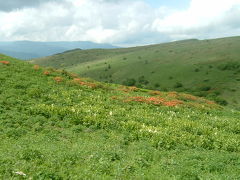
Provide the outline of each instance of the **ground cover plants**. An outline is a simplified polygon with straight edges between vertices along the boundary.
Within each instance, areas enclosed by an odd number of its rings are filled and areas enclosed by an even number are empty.
[[[240,157],[240,111],[229,109],[204,98],[184,93],[158,91],[99,82],[62,70],[50,68],[46,69],[40,66],[27,63],[0,54],[0,61],[6,61],[10,63],[0,63],[0,179],[239,179]]]

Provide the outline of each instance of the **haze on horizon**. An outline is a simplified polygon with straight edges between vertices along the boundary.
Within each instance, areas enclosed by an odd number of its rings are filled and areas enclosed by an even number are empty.
[[[204,39],[234,36],[240,35],[240,22],[239,18],[240,12],[240,0],[181,0],[170,0],[166,1],[162,0],[34,0],[8,0],[10,1],[0,2],[0,41],[30,40],[33,41],[90,41],[100,43],[110,43],[114,45],[129,46],[141,45],[165,42],[177,40],[197,38],[198,39]]]

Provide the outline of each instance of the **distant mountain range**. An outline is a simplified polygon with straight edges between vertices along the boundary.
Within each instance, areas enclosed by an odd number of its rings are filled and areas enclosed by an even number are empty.
[[[55,54],[62,53],[62,52],[74,49],[98,49],[98,48],[102,49],[106,49],[119,48],[110,44],[103,44],[95,43],[87,41],[70,41],[50,42],[46,42],[26,41],[12,41],[10,42],[0,42],[0,53],[4,54],[20,59],[26,60],[34,58],[38,58]]]

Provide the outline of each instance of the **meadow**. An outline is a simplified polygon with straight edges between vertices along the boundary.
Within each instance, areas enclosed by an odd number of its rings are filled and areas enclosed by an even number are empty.
[[[75,50],[48,57],[32,60],[33,63],[49,67],[59,68],[76,73],[83,77],[89,77],[99,81],[126,85],[163,91],[172,91],[185,92],[210,99],[222,105],[226,105],[231,108],[235,108],[239,110],[240,106],[239,96],[240,98],[240,55],[239,51],[240,41],[240,37],[231,37],[227,38],[206,40],[187,40],[161,44],[129,48],[113,49]]]
[[[240,112],[220,105],[211,100],[181,92],[172,91],[168,92],[101,82],[62,70],[51,68],[46,68],[8,57],[0,54],[0,179],[132,179],[240,179]]]

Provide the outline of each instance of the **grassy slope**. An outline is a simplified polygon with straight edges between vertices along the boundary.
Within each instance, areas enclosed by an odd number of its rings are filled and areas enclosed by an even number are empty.
[[[192,40],[175,42],[157,45],[125,49],[103,50],[96,50],[76,51],[39,59],[33,60],[33,63],[48,66],[60,68],[64,68],[70,71],[75,72],[83,76],[93,78],[97,80],[118,83],[123,83],[128,78],[133,78],[137,81],[142,75],[149,83],[145,85],[136,83],[137,86],[142,86],[147,88],[163,90],[173,90],[190,92],[202,96],[208,96],[209,98],[216,99],[216,95],[223,99],[227,100],[230,105],[240,107],[240,101],[238,97],[240,96],[240,54],[239,50],[240,44],[240,37],[227,38],[211,40],[202,40],[204,41]],[[238,63],[238,67],[234,69],[228,69],[224,70],[218,67],[227,65],[232,62]],[[175,88],[177,81],[183,84],[183,88]],[[210,86],[211,90],[207,91],[202,89],[209,89]]]
[[[87,79],[72,79],[75,75],[62,71],[39,69],[30,64],[1,55],[0,59],[10,61],[9,65],[0,64],[0,179],[11,179],[21,177],[15,173],[20,171],[27,174],[26,178],[37,179],[78,179],[82,178],[107,179],[134,179],[138,178],[157,179],[240,179],[239,173],[240,163],[240,135],[239,112],[225,109],[204,99],[180,93],[173,93],[155,92],[148,90],[131,88],[115,85],[100,83]],[[166,102],[178,102],[183,102],[177,106],[169,107]],[[157,103],[164,100],[165,104]]]

